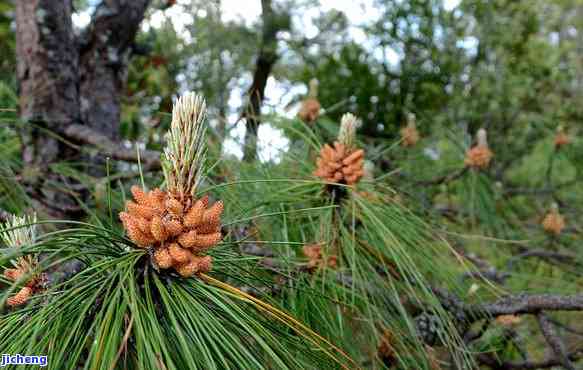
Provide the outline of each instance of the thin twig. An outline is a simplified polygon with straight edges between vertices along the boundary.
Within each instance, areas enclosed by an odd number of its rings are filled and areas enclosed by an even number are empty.
[[[546,341],[549,345],[553,351],[556,357],[560,360],[563,367],[568,370],[575,370],[575,368],[569,359],[565,346],[562,340],[558,336],[553,325],[549,320],[546,314],[541,312],[537,316],[538,322],[542,333]]]
[[[134,150],[123,148],[121,144],[113,141],[104,135],[99,133],[84,125],[77,124],[73,124],[66,127],[63,133],[69,139],[94,146],[101,151],[101,154],[119,160],[134,162],[138,162],[138,156]],[[149,170],[161,168],[160,152],[149,150],[143,150],[140,154],[140,158],[145,165],[144,167]]]

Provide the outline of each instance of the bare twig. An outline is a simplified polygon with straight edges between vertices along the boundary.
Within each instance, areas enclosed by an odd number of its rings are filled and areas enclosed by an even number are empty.
[[[517,295],[509,295],[493,303],[485,304],[474,306],[470,309],[476,314],[481,312],[478,317],[486,315],[493,316],[527,314],[537,314],[541,311],[583,311],[583,295],[573,295],[567,296],[548,294],[519,294]]]
[[[546,341],[553,351],[556,357],[560,360],[563,367],[568,370],[575,370],[575,368],[571,362],[569,358],[564,344],[562,340],[558,336],[553,325],[545,314],[541,312],[537,316],[538,322],[542,333]]]
[[[515,256],[508,260],[507,265],[507,269],[511,271],[514,266],[515,262],[518,260],[533,257],[537,257],[546,260],[554,260],[554,261],[566,264],[573,264],[576,260],[576,256],[549,251],[541,249],[535,249],[533,250],[527,250]]]
[[[108,156],[114,159],[133,162],[137,162],[138,158],[136,151],[133,149],[129,149],[123,148],[120,144],[113,141],[107,137],[93,130],[87,126],[76,124],[71,124],[64,130],[63,134],[68,138],[75,141],[92,145],[101,150],[103,155]],[[140,159],[147,169],[155,169],[160,168],[161,164],[160,159],[160,153],[152,150],[144,150],[140,152]]]

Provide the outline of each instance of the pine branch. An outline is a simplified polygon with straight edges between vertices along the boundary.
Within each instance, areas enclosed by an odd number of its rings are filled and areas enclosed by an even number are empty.
[[[549,251],[541,249],[535,249],[533,250],[527,250],[509,259],[507,263],[507,269],[512,270],[514,263],[521,259],[533,257],[537,257],[546,261],[552,260],[553,261],[565,264],[576,264],[576,256],[572,255]]]
[[[72,124],[67,127],[63,133],[69,139],[94,146],[101,151],[103,155],[108,156],[114,159],[132,162],[138,162],[138,156],[135,150],[123,148],[120,143],[116,143],[107,137],[95,131],[89,127],[79,124]],[[140,160],[148,170],[161,168],[160,153],[152,150],[144,150],[140,152]]]
[[[477,355],[478,362],[496,369],[515,369],[519,370],[548,368],[557,366],[561,366],[568,370],[575,370],[573,362],[583,358],[583,348],[568,353],[562,340],[556,332],[554,321],[547,316],[546,311],[583,311],[583,295],[574,295],[566,296],[546,294],[527,294],[509,295],[491,303],[470,305],[466,304],[458,297],[444,289],[434,288],[434,292],[444,307],[451,307],[451,302],[455,303],[456,309],[463,311],[470,324],[485,319],[487,324],[490,320],[503,315],[521,315],[528,314],[536,316],[543,336],[554,355],[542,361],[538,362],[527,360],[520,362],[501,361],[495,356],[491,354],[481,354]],[[468,342],[478,339],[487,330],[480,330],[479,332],[464,336]]]
[[[519,294],[517,295],[510,295],[492,303],[474,306],[470,309],[473,313],[482,318],[489,316],[494,317],[504,315],[537,314],[542,311],[583,311],[583,295],[570,295],[566,296],[550,294]]]
[[[548,344],[552,349],[556,357],[560,360],[561,364],[565,369],[570,370],[575,370],[575,368],[571,362],[562,339],[557,336],[554,325],[550,321],[547,315],[543,313],[539,313],[537,316],[538,322],[542,333],[545,339]]]

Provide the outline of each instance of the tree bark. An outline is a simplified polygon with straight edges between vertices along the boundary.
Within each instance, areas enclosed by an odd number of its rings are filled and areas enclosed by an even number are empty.
[[[265,90],[266,84],[277,58],[277,42],[276,35],[282,28],[282,21],[278,20],[272,6],[272,0],[262,0],[262,17],[263,23],[262,36],[260,48],[256,63],[252,84],[248,92],[248,101],[244,113],[246,120],[246,128],[243,159],[246,161],[254,161],[257,157],[257,146],[258,130],[260,122],[261,109],[265,94]]]
[[[27,126],[23,134],[23,159],[25,165],[45,168],[50,163],[70,152],[64,145],[54,138],[41,131],[42,127],[56,132],[60,128],[80,121],[78,93],[78,61],[71,16],[72,0],[57,1],[51,0],[16,1],[17,76],[20,84],[20,116],[24,121],[36,124]]]
[[[96,134],[112,139],[118,138],[121,98],[125,81],[130,49],[150,0],[105,0],[97,7],[91,24],[79,40],[75,35],[72,22],[72,0],[28,0],[15,2],[16,8],[17,74],[20,91],[20,117],[25,123],[22,134],[23,161],[28,174],[27,183],[32,196],[54,216],[65,217],[80,210],[74,198],[62,191],[54,181],[71,183],[71,180],[50,172],[50,164],[64,160],[80,160],[79,149],[63,143],[55,135],[66,136],[69,128],[81,125],[93,128]]]
[[[114,140],[119,140],[119,119],[121,111],[121,99],[127,76],[127,70],[132,44],[150,0],[105,0],[97,7],[92,21],[81,39],[80,62],[80,91],[81,117],[84,123],[96,131]]]

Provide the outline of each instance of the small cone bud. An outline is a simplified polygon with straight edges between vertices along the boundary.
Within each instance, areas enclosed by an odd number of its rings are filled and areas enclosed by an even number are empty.
[[[487,132],[484,128],[480,128],[477,133],[477,142],[478,146],[483,146],[487,147],[488,146],[487,137]]]
[[[359,123],[358,122],[357,117],[350,113],[347,113],[342,116],[341,121],[341,125],[338,137],[338,142],[344,145],[347,149],[352,149],[353,146],[356,139],[356,130]]]
[[[135,202],[130,201],[126,202],[127,212],[121,212],[119,216],[130,239],[140,247],[154,246],[153,261],[160,269],[167,269],[173,267],[184,277],[189,277],[199,271],[208,272],[212,266],[212,258],[208,256],[196,256],[189,250],[183,248],[193,248],[199,252],[205,251],[218,243],[222,238],[220,231],[220,217],[224,207],[221,201],[214,203],[212,207],[208,207],[209,199],[207,195],[196,201],[191,208],[191,200],[190,196],[182,197],[178,200],[157,189],[147,193],[138,187],[132,187],[132,192]],[[23,296],[23,292],[20,296],[11,298],[11,302],[16,304]],[[187,213],[183,214],[186,207],[190,207]],[[7,275],[15,274],[7,271]]]

